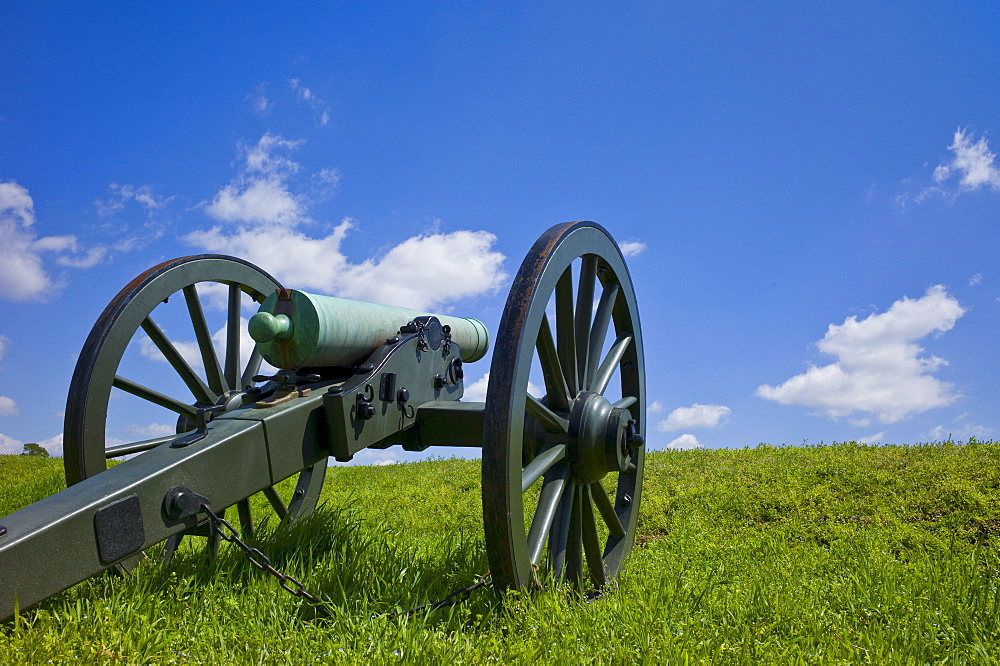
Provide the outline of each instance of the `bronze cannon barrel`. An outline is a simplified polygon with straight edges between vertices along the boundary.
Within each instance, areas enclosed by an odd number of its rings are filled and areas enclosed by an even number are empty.
[[[388,338],[398,334],[401,327],[421,316],[434,316],[445,326],[450,327],[451,340],[459,346],[462,360],[468,362],[476,361],[484,356],[488,348],[488,334],[484,325],[476,319],[431,314],[420,310],[375,304],[307,293],[299,290],[281,289],[267,297],[249,323],[249,331],[263,357],[273,366],[286,369],[351,365],[361,363]]]

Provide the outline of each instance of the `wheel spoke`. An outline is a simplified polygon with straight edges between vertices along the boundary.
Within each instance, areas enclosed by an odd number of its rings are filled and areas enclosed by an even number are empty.
[[[533,483],[566,456],[566,444],[558,443],[540,452],[522,471],[522,493],[526,491]]]
[[[192,369],[173,344],[151,318],[147,316],[141,324],[142,328],[190,390],[198,403],[209,405],[213,404],[216,397],[205,383]]]
[[[619,336],[606,357],[595,374],[591,386],[591,390],[599,394],[603,394],[627,349],[632,340],[631,334],[623,334]]]
[[[183,532],[172,535],[166,540],[160,555],[160,561],[163,566],[168,566],[172,560],[184,536]]]
[[[570,395],[574,395],[578,392],[575,333],[574,324],[573,287],[572,266],[569,266],[559,278],[555,291],[556,323],[556,332],[559,358]]]
[[[225,375],[229,388],[233,390],[240,389],[236,382],[240,379],[239,370],[241,329],[241,304],[242,290],[238,284],[229,285],[227,320],[227,341],[225,363]]]
[[[625,535],[625,530],[618,516],[604,487],[600,481],[591,484],[590,486],[595,504],[609,530],[610,535],[615,538],[623,538]]]
[[[252,351],[251,356],[241,377],[240,384],[237,390],[247,390],[253,386],[252,377],[258,373],[263,359],[262,355],[257,346],[255,345]]]
[[[592,386],[595,370],[598,366],[599,359],[610,323],[613,309],[620,288],[618,283],[612,283],[604,286],[601,297],[590,333],[589,342],[589,350],[587,363],[588,375],[584,384],[585,390],[594,390]]]
[[[597,259],[596,255],[584,255],[581,261],[579,288],[577,295],[575,314],[575,328],[578,387],[582,390],[586,388],[586,378],[588,374],[588,361],[590,333],[592,322],[594,292],[596,279]]]
[[[227,389],[225,380],[205,317],[201,302],[195,284],[183,287],[183,292],[203,362],[209,386],[216,394],[223,394]]]
[[[549,548],[549,562],[550,570],[555,579],[560,579],[563,575],[569,536],[571,518],[576,490],[576,483],[570,480],[563,492],[551,530],[548,542]]]
[[[527,540],[527,544],[530,562],[537,565],[540,561],[542,550],[564,491],[569,469],[567,464],[563,464],[554,468],[546,475],[533,518]]]
[[[252,539],[254,532],[254,524],[249,499],[244,499],[237,502],[237,506],[238,516],[241,527],[241,534],[244,540]]]
[[[197,411],[195,407],[170,397],[120,376],[116,375],[113,381],[113,386],[142,399],[158,405],[178,414],[194,419]]]
[[[639,402],[635,396],[626,396],[612,404],[613,408],[620,409],[625,409]]]
[[[273,486],[268,486],[263,489],[264,494],[270,503],[275,512],[279,517],[280,519],[284,519],[288,514],[287,508],[283,501]]]
[[[540,364],[543,374],[549,405],[557,411],[569,411],[569,393],[562,367],[560,363],[556,346],[553,339],[547,316],[543,314],[536,347]]]
[[[581,523],[582,510],[583,486],[574,484],[574,496],[569,524],[566,559],[566,579],[576,584],[582,583],[583,557],[582,522]]]
[[[105,449],[105,458],[110,459],[124,456],[149,450],[177,438],[176,434],[169,435],[127,444],[120,445],[109,447]]]
[[[526,394],[526,411],[538,421],[547,432],[556,433],[567,433],[569,424],[567,419],[560,417],[543,404],[536,398],[530,394]]]
[[[604,585],[607,579],[607,574],[605,570],[593,506],[592,489],[588,486],[583,488],[582,512],[581,516],[583,548],[592,582],[598,588]]]

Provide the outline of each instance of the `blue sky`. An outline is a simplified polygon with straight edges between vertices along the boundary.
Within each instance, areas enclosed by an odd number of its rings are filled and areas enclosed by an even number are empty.
[[[257,263],[292,288],[425,307],[480,318],[495,333],[512,274],[536,237],[554,223],[586,218],[603,224],[626,248],[643,324],[651,417],[647,435],[651,448],[861,441],[895,443],[1000,435],[998,218],[1000,204],[1000,16],[994,3],[388,3],[299,3],[294,10],[276,3],[101,3],[83,6],[12,1],[0,4],[0,442],[0,452],[17,452],[31,440],[58,452],[65,400],[77,354],[104,305],[134,276],[162,260],[202,252],[234,253]],[[154,433],[164,425],[135,415],[119,436]],[[472,385],[489,370],[486,359],[467,373]]]

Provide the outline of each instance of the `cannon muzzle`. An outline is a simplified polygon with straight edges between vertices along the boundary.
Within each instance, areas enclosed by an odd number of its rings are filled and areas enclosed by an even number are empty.
[[[286,369],[354,365],[362,362],[376,349],[408,323],[430,313],[406,308],[368,303],[312,294],[298,290],[280,289],[267,297],[250,321],[249,331],[263,357],[275,367]],[[488,334],[484,325],[476,319],[437,315],[433,315],[444,326],[450,327],[451,340],[459,346],[462,360],[466,362],[476,361],[484,356],[488,348]]]

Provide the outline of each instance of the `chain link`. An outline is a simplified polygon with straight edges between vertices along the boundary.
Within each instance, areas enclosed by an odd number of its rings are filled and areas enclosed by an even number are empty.
[[[225,541],[237,545],[245,554],[251,565],[274,576],[281,587],[292,595],[306,600],[320,612],[326,615],[330,614],[329,610],[324,602],[306,590],[304,584],[292,576],[281,572],[274,567],[268,557],[261,551],[255,547],[250,547],[240,539],[236,531],[229,522],[214,513],[206,504],[202,504],[201,508],[209,517],[220,538]]]
[[[316,596],[306,590],[305,585],[293,576],[281,572],[274,567],[268,557],[256,547],[251,547],[241,540],[235,528],[227,521],[213,512],[207,504],[202,504],[201,508],[208,516],[220,539],[236,545],[243,551],[251,565],[274,576],[277,580],[280,587],[292,595],[306,600],[321,614],[328,617],[333,614],[327,604]],[[402,615],[409,616],[426,609],[431,611],[460,604],[468,600],[472,592],[491,583],[490,573],[486,572],[476,583],[455,590],[437,602],[429,602],[413,608],[389,613],[384,615],[388,620]]]
[[[466,587],[454,590],[445,597],[437,602],[430,602],[408,609],[386,614],[384,615],[388,620],[402,615],[409,616],[426,609],[432,611],[445,607],[458,605],[466,601],[470,598],[472,592],[491,583],[491,574],[489,572],[479,577],[478,581]]]

